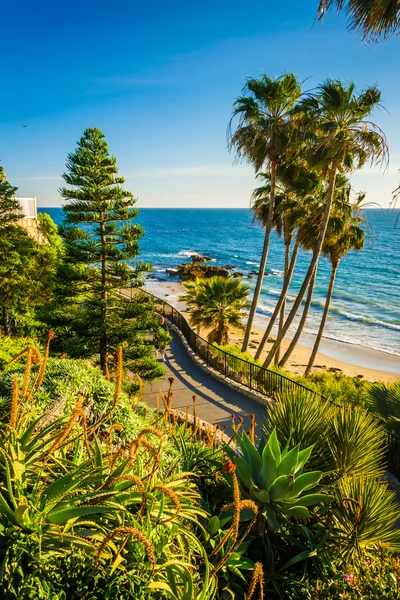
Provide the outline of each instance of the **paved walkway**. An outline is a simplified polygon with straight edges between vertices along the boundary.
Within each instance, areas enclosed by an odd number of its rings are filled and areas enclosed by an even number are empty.
[[[237,416],[241,415],[245,420],[244,425],[247,430],[249,426],[251,413],[255,414],[257,425],[261,425],[265,416],[265,407],[240,393],[224,385],[199,368],[187,354],[179,338],[175,332],[171,331],[172,339],[170,346],[167,352],[167,360],[164,364],[167,371],[166,375],[161,380],[151,383],[146,383],[144,387],[143,398],[151,407],[155,407],[156,392],[161,389],[165,394],[169,387],[168,377],[174,376],[172,408],[178,408],[184,412],[189,405],[189,411],[192,415],[192,395],[197,394],[196,405],[197,416],[212,424],[219,424],[221,428],[227,425],[227,433],[231,432],[231,416],[233,412]]]

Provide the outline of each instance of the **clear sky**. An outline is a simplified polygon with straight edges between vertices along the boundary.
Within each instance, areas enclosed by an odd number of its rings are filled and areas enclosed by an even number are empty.
[[[247,207],[255,184],[253,170],[247,164],[235,165],[226,147],[226,130],[235,98],[240,95],[246,75],[257,77],[263,72],[270,76],[292,71],[311,88],[328,77],[354,80],[358,89],[376,82],[382,91],[383,104],[387,111],[378,111],[374,119],[386,132],[390,147],[390,166],[387,173],[368,170],[353,177],[353,188],[367,191],[369,200],[388,206],[392,192],[400,181],[400,80],[399,76],[400,36],[377,46],[362,45],[358,35],[346,31],[344,19],[332,12],[322,26],[314,21],[318,0],[255,0],[245,3],[234,0],[182,0],[142,2],[135,0],[71,0],[67,2],[17,0],[3,3],[0,41],[2,88],[0,99],[0,158],[11,183],[19,186],[19,196],[37,196],[39,207],[60,205],[58,191],[67,153],[73,150],[85,127],[101,127],[129,188],[139,198],[139,207]]]

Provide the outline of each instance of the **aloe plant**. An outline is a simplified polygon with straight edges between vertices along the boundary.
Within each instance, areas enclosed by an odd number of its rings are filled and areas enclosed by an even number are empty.
[[[311,508],[323,503],[328,503],[334,500],[332,496],[324,492],[318,487],[324,473],[320,471],[303,472],[314,446],[301,450],[298,444],[292,450],[288,450],[288,445],[281,451],[275,429],[266,444],[262,439],[257,448],[244,431],[240,437],[236,432],[234,436],[240,453],[236,453],[231,447],[225,445],[225,450],[235,465],[237,475],[244,493],[256,502],[272,530],[278,530],[281,525],[278,517],[312,518],[313,514]]]

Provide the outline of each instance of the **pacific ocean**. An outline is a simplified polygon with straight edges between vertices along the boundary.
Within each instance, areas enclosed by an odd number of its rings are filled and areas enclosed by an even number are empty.
[[[383,209],[370,209],[365,211],[368,222],[365,248],[360,252],[351,252],[341,261],[338,271],[328,320],[323,337],[400,355],[400,227],[394,228],[398,211]],[[264,234],[260,225],[253,222],[251,212],[247,209],[164,209],[148,208],[139,210],[138,222],[144,227],[145,234],[141,241],[141,252],[140,259],[153,265],[155,278],[168,279],[165,269],[190,260],[189,255],[195,253],[210,256],[218,266],[230,265],[244,275],[243,281],[254,287],[256,275],[250,271],[257,271],[262,248]],[[263,287],[259,310],[261,314],[270,315],[282,286],[284,253],[283,242],[274,232],[271,241],[267,272]],[[330,274],[330,264],[328,258],[321,257],[312,305],[305,331],[315,334],[321,317]],[[289,306],[300,286],[310,259],[310,253],[300,252],[289,295]],[[47,212],[58,225],[63,219],[62,208],[40,208],[39,212]]]

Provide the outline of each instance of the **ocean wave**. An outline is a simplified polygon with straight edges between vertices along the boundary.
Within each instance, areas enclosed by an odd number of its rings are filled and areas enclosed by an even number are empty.
[[[365,344],[365,339],[362,338],[358,339],[354,337],[348,338],[344,335],[340,336],[329,333],[324,332],[322,338],[323,339],[339,342],[345,344],[358,346],[362,347],[366,349],[376,350],[382,352],[382,351],[393,356],[400,356],[400,354],[392,349],[392,348],[381,343],[382,344],[373,343],[370,339],[367,347]],[[305,334],[310,335],[317,336],[317,331],[305,328],[304,331]]]
[[[191,257],[191,255],[196,254],[197,254],[197,252],[193,250],[182,250],[178,252],[176,256],[180,256]]]
[[[259,266],[259,263],[258,262],[250,261],[246,261],[247,266],[248,265],[252,265]]]
[[[283,278],[284,274],[284,271],[272,268],[271,271],[273,275]]]
[[[368,325],[373,325],[381,327],[392,330],[400,331],[400,324],[383,321],[368,316],[355,314],[345,311],[343,311],[335,307],[330,307],[329,312],[331,312],[352,321],[362,322]]]

